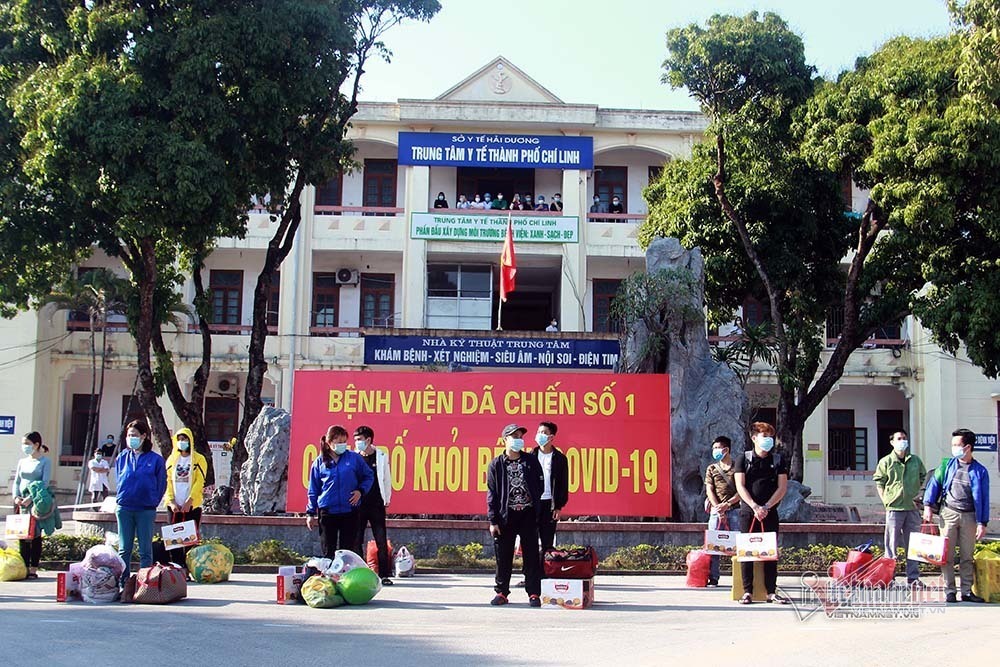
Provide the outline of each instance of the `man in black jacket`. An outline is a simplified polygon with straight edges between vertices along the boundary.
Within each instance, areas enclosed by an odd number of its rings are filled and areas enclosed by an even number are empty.
[[[539,514],[543,505],[541,498],[544,486],[543,472],[536,458],[522,453],[526,428],[510,423],[502,432],[506,447],[504,452],[490,462],[487,477],[487,508],[490,532],[493,537],[496,562],[495,590],[496,594],[490,604],[497,606],[507,604],[508,600],[516,538],[520,536],[526,589],[531,607],[540,607],[540,589],[541,569],[537,547]]]
[[[539,535],[543,552],[554,547],[555,534],[560,515],[568,500],[568,462],[566,456],[553,444],[557,431],[557,425],[551,422],[540,422],[534,441],[539,445],[530,452],[537,459],[543,472],[543,492],[541,496],[541,509],[539,517]]]

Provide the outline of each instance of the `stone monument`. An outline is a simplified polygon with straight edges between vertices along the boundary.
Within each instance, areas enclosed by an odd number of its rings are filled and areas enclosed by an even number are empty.
[[[247,515],[263,515],[284,511],[287,497],[287,478],[290,438],[291,416],[286,410],[265,406],[249,428],[246,439],[247,459],[241,468],[239,501],[242,512]]]

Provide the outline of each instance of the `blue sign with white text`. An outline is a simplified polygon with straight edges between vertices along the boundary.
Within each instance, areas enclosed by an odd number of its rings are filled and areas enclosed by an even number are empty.
[[[365,365],[408,365],[412,366],[433,365],[471,367],[516,368],[542,368],[612,370],[618,361],[620,348],[618,340],[555,338],[494,338],[367,335],[365,339]]]
[[[0,416],[0,435],[15,435],[15,416]]]
[[[495,168],[576,169],[589,170],[593,168],[593,137],[585,137],[498,134],[470,132],[462,133],[398,132],[398,165],[490,167]]]
[[[975,443],[973,447],[973,451],[988,452],[998,452],[998,434],[989,434],[977,433]]]

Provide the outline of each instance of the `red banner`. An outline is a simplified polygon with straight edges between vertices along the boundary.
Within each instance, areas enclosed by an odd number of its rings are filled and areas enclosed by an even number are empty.
[[[301,512],[305,510],[309,468],[319,453],[320,438],[331,424],[341,424],[351,435],[358,426],[367,425],[375,431],[375,445],[389,453],[393,489],[390,508],[392,514],[486,514],[486,473],[489,462],[503,451],[502,428],[511,422],[526,427],[525,447],[532,447],[539,421],[551,421],[559,427],[554,443],[568,458],[570,499],[563,514],[669,517],[671,511],[669,378],[664,375],[624,375],[568,373],[459,373],[308,371],[295,372],[288,485],[288,512]]]

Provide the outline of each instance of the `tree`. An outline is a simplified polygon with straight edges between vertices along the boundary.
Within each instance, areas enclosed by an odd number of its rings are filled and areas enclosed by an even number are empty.
[[[342,63],[327,92],[326,99],[319,102],[303,116],[302,122],[284,130],[287,143],[281,157],[266,165],[268,177],[261,180],[272,185],[266,191],[271,193],[270,207],[278,223],[271,239],[255,286],[251,338],[249,346],[249,369],[244,392],[244,408],[233,456],[232,486],[236,494],[241,483],[240,470],[247,457],[245,439],[251,425],[263,408],[261,393],[268,366],[264,353],[268,333],[267,318],[271,289],[276,272],[291,250],[302,219],[301,194],[307,184],[322,184],[335,173],[345,171],[354,149],[345,138],[350,119],[356,112],[365,64],[373,52],[388,61],[392,55],[381,39],[386,32],[405,20],[428,21],[440,10],[438,0],[362,0],[354,13],[345,17],[353,41],[341,51]],[[346,94],[339,93],[346,86],[350,86]]]
[[[847,359],[878,327],[909,314],[908,295],[918,284],[918,273],[896,263],[909,244],[905,236],[879,236],[886,227],[885,216],[874,206],[859,218],[847,215],[839,191],[841,173],[806,160],[793,122],[820,83],[805,60],[803,43],[777,15],[752,13],[744,17],[713,16],[704,29],[696,24],[668,32],[664,81],[675,87],[686,86],[710,120],[705,142],[695,147],[690,158],[668,164],[660,181],[646,190],[651,213],[640,234],[645,245],[657,236],[677,236],[686,247],[700,246],[706,259],[706,294],[712,322],[731,321],[735,308],[750,294],[767,304],[775,343],[775,367],[778,377],[777,440],[791,454],[792,476],[802,478],[802,432],[805,422],[842,375]],[[830,309],[844,308],[844,328],[824,368],[820,331]],[[883,288],[879,300],[868,297],[876,285]],[[846,272],[840,262],[853,249]]]

